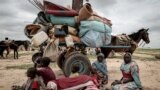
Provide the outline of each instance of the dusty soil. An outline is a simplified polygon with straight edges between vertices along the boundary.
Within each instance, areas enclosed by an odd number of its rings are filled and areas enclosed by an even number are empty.
[[[11,90],[11,86],[14,85],[20,85],[25,82],[26,78],[25,73],[27,68],[33,66],[31,59],[32,54],[28,54],[28,51],[27,54],[20,55],[20,57],[18,60],[12,59],[14,57],[10,57],[10,59],[0,59],[0,90]],[[143,87],[144,85],[144,90],[160,90],[159,83],[160,85],[160,60],[154,58],[156,57],[153,56],[153,52],[146,53],[142,53],[142,50],[140,53],[138,52],[135,53],[133,57],[134,57],[134,59],[138,64],[140,68],[140,75],[142,83]],[[123,61],[122,58],[122,56],[118,54],[116,58],[111,58],[107,59],[107,63],[109,72],[109,84],[107,85],[110,89],[110,83],[117,79],[120,79],[121,77],[121,73],[119,69],[120,66]],[[54,63],[51,64],[52,69],[56,72],[57,75],[61,72],[57,65]],[[158,54],[157,53],[159,54],[160,52],[159,51],[154,53]],[[91,57],[92,61],[94,61],[93,58],[92,59]],[[149,54],[151,53],[151,55]]]

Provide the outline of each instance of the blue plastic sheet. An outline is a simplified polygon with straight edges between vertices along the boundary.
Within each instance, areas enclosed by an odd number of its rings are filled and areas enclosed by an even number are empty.
[[[85,35],[80,38],[82,42],[86,45],[90,47],[95,47],[93,48],[97,47],[101,47],[107,45],[111,42],[111,35],[108,33],[104,33],[98,32],[91,30],[89,31],[85,34]]]
[[[112,30],[108,25],[103,23],[104,22],[94,21],[81,21],[81,23],[79,27],[80,30],[79,35],[80,37],[84,35],[84,34],[90,30],[91,30],[103,33],[111,33],[112,31]]]
[[[82,21],[80,26],[79,29],[80,29],[79,36],[82,42],[86,45],[90,47],[100,47],[110,44],[111,40],[111,32],[112,32],[111,28],[107,25],[101,22],[95,21]]]

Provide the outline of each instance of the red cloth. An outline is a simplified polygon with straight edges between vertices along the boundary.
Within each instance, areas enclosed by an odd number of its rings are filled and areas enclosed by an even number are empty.
[[[126,74],[123,70],[122,73],[122,74],[124,78],[128,78],[132,79],[133,78],[131,72],[131,68],[134,68],[136,66],[135,63],[132,63],[130,67],[130,71],[127,73]],[[139,74],[139,67],[137,71]]]
[[[55,80],[56,79],[55,75],[53,71],[50,67],[43,67],[37,70],[38,71],[38,75],[42,76],[43,79],[45,84],[47,85],[48,82],[52,80]]]
[[[38,90],[40,86],[39,87],[38,81],[33,81],[31,87],[33,89]]]
[[[92,75],[94,76],[91,76],[93,83],[97,86],[99,86],[100,85],[98,81],[98,76],[96,75]]]
[[[44,1],[45,11],[46,13],[55,15],[56,16],[71,16],[69,17],[73,16],[77,16],[78,14],[75,10],[66,8],[62,6],[56,4],[46,1]]]
[[[131,72],[127,73],[126,74],[123,70],[122,72],[124,78],[132,78]]]
[[[56,16],[69,16],[67,17],[77,16],[78,14],[73,11],[63,11],[51,10],[50,10],[45,11],[49,14],[52,14]]]
[[[76,86],[82,84],[83,84],[89,81],[93,81],[92,77],[85,75],[79,75],[81,76],[71,78],[65,77],[67,78],[62,78],[55,80],[52,81],[55,82],[57,85],[59,90],[60,89],[64,89]]]

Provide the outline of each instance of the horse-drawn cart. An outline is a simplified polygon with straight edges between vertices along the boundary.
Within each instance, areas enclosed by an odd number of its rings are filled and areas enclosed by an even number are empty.
[[[110,20],[100,16],[94,13],[89,3],[85,4],[78,13],[77,11],[60,6],[47,1],[44,1],[44,5],[40,2],[36,1],[38,2],[34,4],[42,10],[38,15],[38,16],[34,22],[34,24],[28,25],[26,26],[25,31],[26,36],[27,36],[38,42],[37,47],[39,44],[40,50],[39,52],[34,54],[32,58],[33,62],[38,58],[44,56],[45,51],[44,47],[47,47],[46,42],[48,38],[53,39],[52,36],[57,36],[55,34],[56,30],[55,26],[58,25],[62,25],[61,30],[58,31],[59,35],[65,37],[70,34],[68,30],[70,30],[68,28],[62,26],[67,26],[69,26],[75,28],[78,33],[74,33],[75,37],[79,37],[79,40],[75,40],[73,44],[73,46],[67,45],[66,40],[59,42],[58,47],[62,47],[61,46],[72,49],[71,51],[67,49],[61,53],[57,52],[56,54],[59,55],[56,61],[58,65],[62,70],[66,76],[70,76],[72,73],[89,74],[90,74],[91,67],[91,63],[88,57],[86,56],[85,51],[86,47],[96,47],[101,48],[101,52],[105,55],[105,59],[107,57],[111,50],[120,48],[124,51],[129,50],[128,48],[132,47],[131,46],[136,48],[137,46],[135,45],[138,45],[130,42],[130,41],[135,39],[136,40],[142,39],[145,34],[142,33],[147,33],[147,30],[141,30],[137,33],[139,37],[135,36],[134,34],[129,37],[133,39],[129,40],[128,40],[129,44],[124,45],[117,45],[115,41],[114,42],[115,37],[111,36],[111,31],[112,33],[111,27],[112,25]],[[54,35],[53,34],[52,32],[50,35],[50,30],[51,32],[53,28],[54,30]],[[34,34],[36,34],[38,33],[40,37],[38,37]],[[53,55],[51,59],[56,58]],[[113,44],[112,42],[113,39]],[[135,50],[134,48],[133,51]],[[105,51],[108,50],[107,52]],[[53,52],[49,53],[50,54]]]

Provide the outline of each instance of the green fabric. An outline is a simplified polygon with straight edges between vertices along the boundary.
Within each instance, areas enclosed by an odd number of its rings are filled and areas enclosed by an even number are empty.
[[[112,90],[138,90],[140,89],[136,87],[138,86],[134,83],[136,82],[130,82],[123,84],[119,84],[112,86]]]
[[[142,88],[141,82],[139,77],[138,68],[139,70],[138,65],[134,65],[133,67],[132,65],[131,72],[132,76],[136,85],[138,86],[136,87]]]
[[[46,15],[50,22],[55,25],[64,25],[65,24],[72,27],[75,27],[76,23],[74,17],[61,17],[48,14]]]

